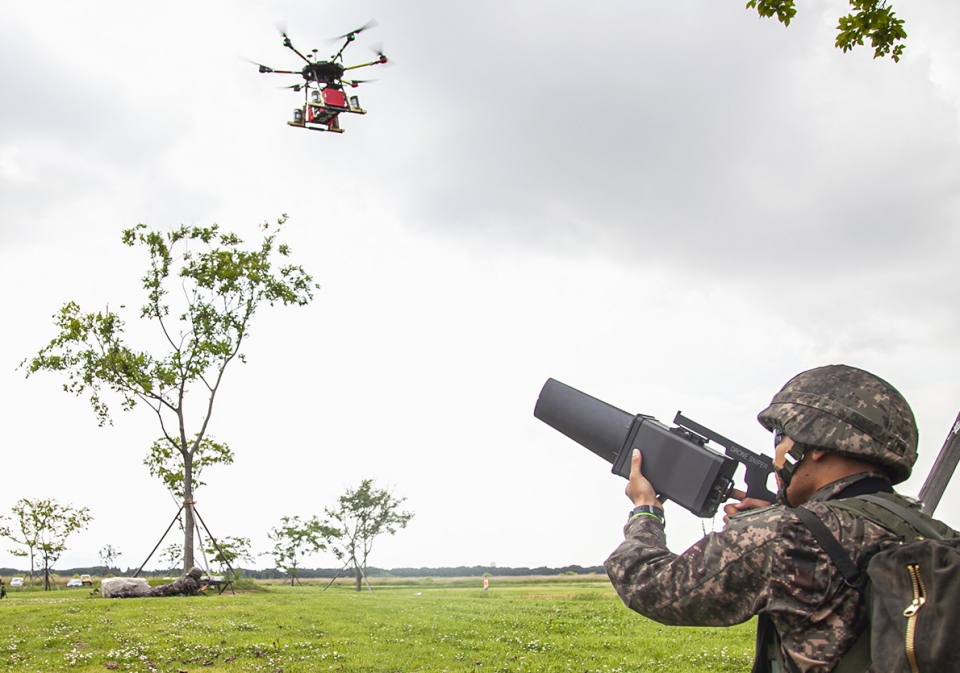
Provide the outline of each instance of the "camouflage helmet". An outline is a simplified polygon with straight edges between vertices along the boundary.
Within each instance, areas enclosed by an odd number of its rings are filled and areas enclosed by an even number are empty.
[[[773,398],[769,406],[758,415],[759,422],[769,430],[780,429],[796,443],[827,450],[884,466],[895,485],[909,478],[917,456],[918,430],[912,410],[901,394],[887,382],[865,371],[845,365],[828,365],[803,372],[791,379]]]
[[[202,576],[203,572],[199,567],[194,566],[188,571],[187,575],[193,579],[198,580]]]

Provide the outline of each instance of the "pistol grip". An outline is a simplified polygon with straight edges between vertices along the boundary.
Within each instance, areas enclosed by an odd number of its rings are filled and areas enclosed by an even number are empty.
[[[746,492],[748,497],[757,499],[772,503],[778,502],[776,494],[768,490],[766,484],[768,476],[773,471],[771,463],[770,469],[766,470],[758,466],[747,466],[745,480],[747,487]]]

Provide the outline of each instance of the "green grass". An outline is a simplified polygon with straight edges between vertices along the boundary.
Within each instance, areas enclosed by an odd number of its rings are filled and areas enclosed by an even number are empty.
[[[0,605],[0,671],[262,671],[272,673],[319,671],[469,671],[488,672],[559,671],[615,673],[621,671],[719,672],[750,670],[754,632],[749,624],[727,629],[663,627],[626,610],[604,578],[494,578],[489,593],[482,592],[480,579],[443,581],[411,580],[378,580],[372,592],[355,593],[347,584],[337,584],[324,594],[322,581],[293,587],[276,584],[261,585],[261,590],[234,595],[140,599],[104,599],[79,590],[46,593],[31,591],[13,592]]]

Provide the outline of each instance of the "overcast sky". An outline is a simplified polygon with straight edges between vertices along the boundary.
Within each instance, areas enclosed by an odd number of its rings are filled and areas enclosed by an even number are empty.
[[[256,318],[244,363],[230,367],[209,431],[234,449],[236,464],[209,469],[196,506],[216,536],[249,536],[257,553],[268,551],[267,533],[284,516],[317,514],[365,477],[393,490],[416,515],[406,530],[377,542],[370,563],[377,566],[600,564],[618,543],[629,504],[608,465],[531,416],[540,388],[551,376],[625,409],[671,421],[676,410],[759,452],[771,453],[771,438],[754,419],[787,378],[810,367],[840,362],[868,369],[896,385],[912,404],[920,426],[920,461],[902,492],[916,495],[960,408],[958,217],[960,204],[960,5],[950,0],[894,3],[910,34],[902,61],[874,60],[868,47],[844,54],[833,47],[840,0],[805,2],[789,29],[744,8],[742,0],[451,2],[433,0],[325,2],[239,0],[75,3],[58,0],[41,5],[5,3],[0,24],[0,307],[7,323],[0,349],[0,401],[5,417],[0,468],[0,514],[22,497],[89,507],[94,522],[71,540],[59,567],[98,564],[97,550],[112,543],[123,567],[141,565],[178,508],[142,463],[160,428],[147,408],[114,412],[114,426],[99,428],[87,401],[62,392],[63,380],[46,373],[26,379],[18,366],[55,336],[52,315],[69,299],[90,311],[125,305],[132,338],[151,334],[137,317],[145,257],[120,243],[120,231],[140,222],[161,230],[215,222],[255,243],[258,223],[289,214],[283,237],[322,287],[309,307],[264,309]],[[303,95],[281,89],[297,77],[259,74],[248,59],[280,69],[300,67],[273,25],[282,20],[300,51],[335,49],[323,41],[373,19],[380,22],[346,51],[348,63],[370,60],[368,46],[381,44],[394,65],[363,73],[376,81],[357,90],[367,116],[347,116],[343,135],[308,132],[285,125]],[[700,520],[668,503],[669,545],[679,552],[721,521]],[[959,527],[960,487],[954,482],[937,513]],[[334,567],[334,557],[320,553],[305,565]],[[24,566],[0,546],[0,566]]]

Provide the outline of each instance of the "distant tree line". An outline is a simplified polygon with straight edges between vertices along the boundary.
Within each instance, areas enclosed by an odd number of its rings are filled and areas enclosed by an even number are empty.
[[[556,568],[543,566],[531,568],[527,567],[468,566],[432,568],[425,567],[415,568],[397,568],[382,572],[397,577],[465,577],[480,576],[487,573],[493,576],[518,576],[541,575],[553,575],[573,573],[578,575],[585,574],[605,574],[605,570],[601,565],[585,567],[578,565],[570,565]]]
[[[603,574],[605,569],[601,565],[585,567],[578,565],[570,565],[561,567],[521,567],[473,566],[405,568],[384,569],[373,567],[366,568],[365,573],[370,577],[398,577],[409,578],[430,577],[437,578],[460,577],[477,577],[487,573],[493,576],[515,576],[581,574]],[[57,571],[59,575],[66,576],[81,574],[88,574],[96,576],[115,575],[131,576],[137,569],[132,567],[122,572],[119,568],[108,568],[102,565],[92,567],[80,567]],[[285,571],[276,569],[240,569],[242,576],[253,579],[288,579],[289,575]],[[297,577],[304,579],[329,579],[337,575],[339,568],[298,568]],[[165,570],[141,571],[140,576],[157,577],[165,575],[169,572]],[[0,576],[10,576],[24,573],[24,571],[10,568],[0,568]]]

